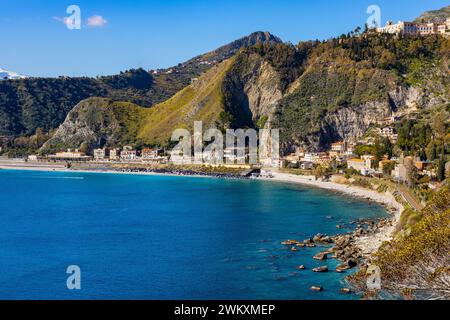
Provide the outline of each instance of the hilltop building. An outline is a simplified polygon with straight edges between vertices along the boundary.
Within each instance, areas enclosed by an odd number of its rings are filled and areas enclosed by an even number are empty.
[[[377,28],[377,32],[382,33],[394,34],[399,35],[419,35],[423,36],[433,34],[450,34],[450,18],[447,18],[446,21],[439,23],[420,23],[400,21],[396,24],[391,21],[387,22],[386,26]]]

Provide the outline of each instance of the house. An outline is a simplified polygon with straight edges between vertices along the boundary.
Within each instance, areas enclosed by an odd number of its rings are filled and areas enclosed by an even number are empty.
[[[102,161],[106,160],[109,156],[109,149],[105,148],[98,148],[93,151],[94,159],[96,161]]]
[[[162,153],[164,151],[160,149],[154,149],[146,148],[144,149],[143,149],[141,154],[142,158],[142,160],[157,160]]]
[[[331,151],[340,154],[344,153],[346,150],[346,143],[342,141],[334,143],[331,146]]]
[[[114,148],[109,150],[109,157],[110,161],[118,161],[120,160],[120,156],[121,150],[118,148]]]
[[[414,163],[415,167],[420,171],[424,171],[428,168],[432,167],[433,165],[433,163],[431,162],[419,161],[421,160],[417,159],[416,160]]]
[[[332,144],[331,147],[331,149],[329,153],[330,158],[336,158],[336,159],[345,154],[346,148],[346,143],[341,141],[342,142],[337,142]]]
[[[305,153],[304,157],[300,160],[307,162],[314,162],[318,160],[319,158],[319,154],[317,153]]]
[[[77,149],[76,148],[73,152],[71,149],[66,150],[68,151],[59,152],[54,155],[49,155],[48,158],[52,160],[63,161],[88,161],[92,159],[92,157],[91,156],[87,156],[85,153],[81,152]]]
[[[378,135],[381,137],[389,139],[392,143],[397,143],[398,139],[398,135],[393,127],[387,126],[388,127],[378,128],[377,131]]]
[[[368,155],[370,156],[363,156],[363,158],[353,158],[348,160],[347,162],[347,166],[349,169],[353,169],[360,172],[360,173],[364,175],[368,175],[374,172],[372,168],[372,162],[374,158],[373,157],[373,156]]]
[[[285,160],[292,163],[296,163],[301,160],[301,156],[295,153],[293,153],[285,157]]]
[[[366,162],[362,159],[356,158],[352,158],[347,161],[347,166],[349,169],[353,169],[357,171],[360,171],[365,169],[366,167]]]
[[[407,170],[405,165],[403,164],[400,164],[396,165],[392,173],[393,178],[398,181],[403,182],[407,180]]]
[[[317,157],[314,162],[316,164],[324,165],[328,164],[331,160],[330,155],[328,153],[324,152],[317,154]]]
[[[230,164],[238,163],[241,164],[246,163],[249,155],[249,151],[247,147],[242,148],[234,146],[233,147],[229,147],[225,148],[223,153],[224,161],[225,163]]]
[[[283,166],[283,161],[280,159],[273,159],[269,157],[270,158],[262,159],[260,161],[260,165],[264,166],[265,167],[278,168],[282,168]]]
[[[137,150],[132,150],[134,149],[130,146],[124,146],[122,151],[120,153],[120,159],[123,161],[130,161],[137,160],[138,156],[138,154]]]
[[[304,161],[300,163],[300,169],[305,170],[310,170],[314,169],[314,163],[312,162],[308,162]]]
[[[409,162],[413,163],[414,159],[411,157],[404,157],[403,155],[399,158],[398,162],[399,162],[395,167],[392,173],[393,178],[399,182],[403,182],[407,181],[408,177],[408,169],[406,165],[408,161]]]
[[[37,155],[30,155],[27,157],[28,161],[35,162],[41,160],[45,159],[44,158],[44,157]]]

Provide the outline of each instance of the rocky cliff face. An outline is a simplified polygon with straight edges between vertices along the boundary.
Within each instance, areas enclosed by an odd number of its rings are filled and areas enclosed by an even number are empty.
[[[224,81],[223,87],[226,109],[233,115],[235,120],[233,124],[236,127],[254,127],[257,123],[259,119],[264,118],[270,122],[272,118],[277,104],[283,96],[280,84],[280,75],[269,63],[256,54],[238,56],[233,66],[228,73]]]
[[[330,113],[327,113],[320,122],[318,129],[307,134],[300,139],[292,141],[283,147],[286,153],[295,151],[296,147],[301,147],[313,151],[323,151],[328,149],[332,143],[342,140],[351,143],[357,142],[371,127],[378,125],[383,125],[383,119],[387,118],[395,114],[396,117],[401,117],[413,114],[419,112],[425,112],[435,106],[445,104],[450,102],[450,97],[436,97],[420,87],[407,87],[399,86],[397,89],[390,92],[387,101],[371,101],[361,105],[342,108]]]
[[[100,98],[92,98],[81,101],[73,110],[70,111],[62,125],[58,129],[54,136],[41,147],[41,152],[48,153],[63,150],[69,148],[80,148],[87,152],[91,151],[95,148],[106,146],[114,146],[135,143],[135,138],[138,134],[138,129],[144,117],[146,110],[130,103],[120,102],[114,102],[113,100]]]

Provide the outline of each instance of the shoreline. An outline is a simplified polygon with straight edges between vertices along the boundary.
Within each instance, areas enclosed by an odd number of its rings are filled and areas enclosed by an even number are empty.
[[[392,223],[377,229],[375,233],[358,237],[356,244],[367,258],[379,249],[383,242],[392,240],[396,225],[398,224],[403,210],[403,206],[397,202],[394,196],[388,192],[382,194],[374,190],[371,190],[356,186],[352,186],[331,182],[316,180],[314,176],[303,176],[285,173],[273,172],[273,178],[256,178],[255,180],[271,182],[277,182],[294,184],[306,186],[310,186],[315,188],[333,191],[349,196],[372,201],[382,205],[391,216],[389,218]],[[35,171],[46,172],[88,173],[119,174],[141,175],[148,176],[169,176],[178,177],[183,176],[201,178],[227,178],[225,176],[210,174],[185,174],[181,169],[179,173],[161,172],[153,172],[149,171],[145,172],[123,171],[111,169],[99,170],[91,169],[68,169],[64,164],[34,163],[11,161],[4,162],[0,161],[0,169],[9,170]],[[240,177],[235,176],[236,179]]]
[[[376,191],[356,186],[352,186],[331,182],[327,182],[319,180],[315,180],[315,176],[303,176],[284,173],[275,173],[273,178],[263,180],[272,181],[276,181],[286,183],[291,183],[314,187],[338,192],[350,196],[373,201],[382,205],[390,215],[389,220],[390,218],[391,223],[380,228],[379,227],[375,233],[358,237],[355,245],[360,248],[366,257],[370,257],[373,253],[377,251],[384,242],[392,240],[395,229],[400,220],[401,215],[404,209],[403,205],[401,205],[389,191],[382,194]]]

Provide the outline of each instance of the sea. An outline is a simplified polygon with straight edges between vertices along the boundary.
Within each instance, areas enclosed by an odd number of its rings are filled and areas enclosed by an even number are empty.
[[[341,274],[333,271],[339,262],[335,260],[315,261],[312,256],[328,247],[300,249],[295,253],[280,243],[288,239],[303,240],[320,233],[330,235],[351,231],[335,228],[361,219],[387,217],[386,210],[378,204],[330,191],[298,185],[267,181],[102,173],[21,171],[0,169],[0,299],[29,300],[55,299],[84,300],[108,299],[119,300],[143,299],[162,300],[227,300],[231,299],[316,300],[330,300],[359,299],[358,294],[341,294],[340,289],[348,286],[344,278],[353,271]],[[329,265],[330,273],[313,273],[312,268]],[[310,286],[323,286],[323,292],[310,291]],[[304,265],[307,270],[297,271],[298,265]]]

